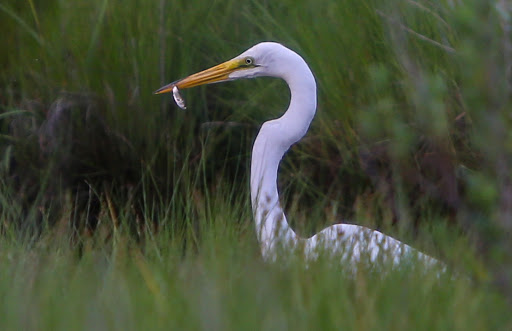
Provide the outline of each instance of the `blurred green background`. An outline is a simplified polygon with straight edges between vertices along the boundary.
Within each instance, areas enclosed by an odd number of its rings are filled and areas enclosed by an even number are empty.
[[[100,310],[82,318],[108,328],[122,328],[140,298],[155,306],[145,327],[164,328],[180,312],[168,313],[181,305],[184,314],[209,319],[220,315],[218,328],[236,328],[252,323],[267,328],[257,314],[266,315],[272,328],[307,328],[325,321],[325,328],[348,327],[360,329],[411,328],[423,324],[421,302],[432,308],[425,329],[503,329],[511,320],[500,314],[510,308],[503,298],[511,298],[512,162],[512,120],[510,114],[512,71],[511,6],[505,1],[384,1],[380,0],[236,1],[105,0],[83,1],[39,0],[3,0],[0,4],[1,45],[0,60],[0,222],[2,265],[6,265],[0,290],[22,308],[32,297],[65,284],[69,310],[89,305],[110,306],[109,300],[91,296],[79,303],[81,293],[103,279],[115,296],[132,287],[135,297],[125,299],[125,311]],[[248,185],[251,145],[262,122],[282,115],[290,95],[284,82],[269,78],[231,82],[182,91],[189,109],[181,111],[169,96],[155,96],[152,92],[164,84],[232,58],[260,41],[277,41],[300,53],[311,66],[318,84],[318,111],[308,135],[289,151],[281,164],[279,180],[281,198],[293,227],[305,237],[330,224],[344,221],[377,228],[446,261],[456,271],[469,275],[475,284],[460,284],[453,280],[434,285],[433,294],[451,293],[440,307],[433,307],[439,299],[415,297],[415,289],[426,284],[421,276],[410,279],[401,293],[398,289],[408,273],[394,274],[384,280],[363,277],[363,284],[349,277],[338,285],[339,272],[321,264],[318,271],[269,267],[260,262],[250,212]],[[44,328],[89,325],[82,320],[51,324],[63,302],[51,296],[35,303],[34,321],[45,321]],[[37,261],[33,277],[41,282],[26,291],[11,279],[26,269],[33,254]],[[250,282],[256,282],[279,299],[271,310],[262,309]],[[198,282],[212,290],[204,307],[196,311],[199,292],[186,290]],[[227,296],[244,307],[245,317],[234,319],[236,308],[213,308]],[[388,312],[385,302],[400,302],[399,293],[411,302],[411,311]],[[369,319],[337,320],[334,308],[342,306]],[[323,282],[344,293],[339,295],[315,296]],[[90,280],[72,281],[77,268],[97,274]],[[1,311],[14,316],[6,326],[19,328],[18,313],[5,306]],[[189,303],[167,301],[176,294],[194,298]],[[388,314],[402,316],[403,324],[385,320]],[[236,276],[237,272],[262,275],[257,279]],[[206,328],[185,321],[175,327]],[[304,323],[290,322],[295,314],[303,314]],[[141,276],[151,291],[138,288]],[[355,308],[347,308],[354,298],[362,300]],[[32,282],[24,274],[19,282]],[[54,277],[46,268],[56,268]],[[226,252],[211,255],[217,248]],[[376,281],[371,291],[365,286]],[[300,310],[293,304],[306,303]]]

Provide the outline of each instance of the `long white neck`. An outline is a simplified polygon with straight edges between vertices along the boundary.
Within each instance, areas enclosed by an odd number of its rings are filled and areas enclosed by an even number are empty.
[[[316,111],[316,84],[313,74],[303,59],[295,53],[291,53],[287,62],[290,66],[284,69],[278,76],[286,81],[292,94],[288,109],[280,118],[266,122],[262,126],[253,146],[251,165],[251,202],[256,225],[257,234],[264,258],[275,258],[276,245],[295,245],[299,239],[289,225],[280,205],[277,184],[277,176],[279,164],[283,156],[290,147],[304,136],[307,131]]]

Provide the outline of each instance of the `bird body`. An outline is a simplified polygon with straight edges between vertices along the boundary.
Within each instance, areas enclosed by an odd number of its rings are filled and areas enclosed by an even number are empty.
[[[258,238],[263,256],[266,260],[275,260],[281,253],[300,252],[308,260],[315,260],[320,253],[335,254],[344,260],[354,265],[365,260],[372,263],[389,262],[396,265],[406,259],[416,258],[428,265],[434,265],[440,262],[391,237],[365,227],[349,224],[337,224],[327,228],[308,239],[300,238],[289,225],[280,204],[277,186],[277,177],[280,161],[289,148],[306,134],[316,111],[317,102],[315,78],[309,67],[301,56],[280,44],[271,42],[264,42],[254,46],[235,58],[211,68],[164,86],[154,93],[163,93],[182,88],[187,88],[199,85],[237,79],[264,76],[276,77],[285,80],[289,87],[291,96],[289,107],[281,117],[265,122],[262,126],[255,140],[252,151],[250,184],[252,209]]]

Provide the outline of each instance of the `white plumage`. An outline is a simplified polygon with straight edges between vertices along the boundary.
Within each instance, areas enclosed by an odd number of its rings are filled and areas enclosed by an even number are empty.
[[[391,237],[365,227],[348,224],[337,224],[329,227],[308,239],[300,238],[289,225],[280,204],[277,186],[277,176],[280,161],[288,149],[305,135],[315,114],[317,102],[315,79],[309,67],[301,56],[280,44],[271,42],[264,42],[254,46],[235,58],[219,65],[164,86],[154,93],[162,93],[172,91],[177,94],[177,88],[187,88],[204,84],[252,77],[267,76],[281,78],[288,84],[291,94],[290,104],[286,112],[279,118],[265,122],[262,126],[253,146],[251,165],[251,201],[257,234],[263,257],[268,260],[275,260],[279,254],[294,252],[301,254],[308,260],[316,259],[319,253],[335,254],[354,267],[363,260],[373,263],[389,263],[398,264],[405,259],[419,259],[427,265],[438,265],[444,269],[442,263]]]

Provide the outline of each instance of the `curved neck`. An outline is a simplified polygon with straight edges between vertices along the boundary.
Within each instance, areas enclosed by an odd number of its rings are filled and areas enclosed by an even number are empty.
[[[251,202],[256,225],[257,234],[264,258],[275,258],[276,245],[294,245],[298,239],[296,235],[289,225],[280,205],[277,184],[277,176],[279,164],[283,156],[290,147],[304,136],[307,131],[316,111],[316,85],[313,75],[305,62],[297,55],[300,60],[295,61],[293,70],[289,70],[281,76],[288,84],[291,94],[290,104],[287,111],[280,118],[266,122],[262,126],[253,146],[251,165]]]

